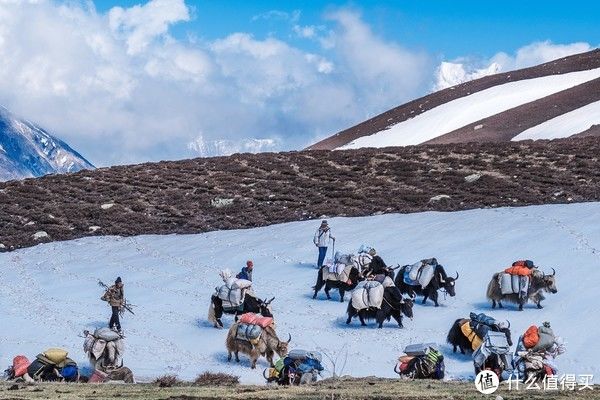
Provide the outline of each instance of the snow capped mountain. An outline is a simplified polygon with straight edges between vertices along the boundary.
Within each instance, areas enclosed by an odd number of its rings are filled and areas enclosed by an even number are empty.
[[[74,172],[84,169],[94,168],[94,166],[66,144],[41,128],[30,122],[16,117],[5,108],[0,105],[0,181],[42,176],[46,174]]]
[[[205,138],[201,135],[194,140],[188,143],[188,149],[201,157],[228,156],[237,153],[255,153],[271,151],[276,151],[278,144],[274,139],[263,139],[255,138],[236,140],[229,140],[225,139],[210,141],[203,139]]]
[[[500,73],[497,63],[480,70],[466,70],[462,63],[442,63],[438,71],[437,91],[428,95],[399,106],[314,144],[308,149],[353,149],[365,147],[379,147],[471,142],[493,142],[530,139],[549,139],[569,137],[581,134],[594,134],[590,128],[600,123],[600,117],[593,103],[600,102],[600,48],[524,69]]]
[[[476,79],[501,72],[501,66],[497,63],[492,63],[487,67],[479,69],[467,70],[464,64],[460,63],[442,62],[440,66],[437,70],[437,80],[435,86],[435,90],[441,90],[475,79]]]

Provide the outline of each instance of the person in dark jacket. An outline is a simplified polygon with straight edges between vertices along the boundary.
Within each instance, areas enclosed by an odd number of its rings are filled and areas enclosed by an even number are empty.
[[[372,250],[368,253],[373,257],[369,266],[372,275],[377,275],[382,274],[387,275],[389,271],[388,267],[381,257],[380,256],[376,254],[375,249],[370,249]]]
[[[236,276],[236,278],[240,279],[244,279],[252,282],[253,261],[249,260],[246,263],[246,267],[243,267],[240,272]]]
[[[108,302],[111,307],[112,311],[111,317],[109,321],[109,328],[116,329],[120,333],[122,332],[119,317],[119,312],[124,304],[124,286],[121,277],[117,277],[115,284],[109,287],[104,294],[101,299]]]

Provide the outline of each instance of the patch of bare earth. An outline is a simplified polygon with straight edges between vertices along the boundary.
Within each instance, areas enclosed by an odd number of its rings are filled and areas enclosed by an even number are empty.
[[[191,233],[262,226],[276,223],[336,216],[361,216],[392,212],[449,211],[478,208],[592,201],[600,200],[600,137],[589,137],[576,140],[452,144],[395,148],[250,154],[114,167],[76,173],[0,183],[0,252],[50,241],[73,239],[86,236]]]

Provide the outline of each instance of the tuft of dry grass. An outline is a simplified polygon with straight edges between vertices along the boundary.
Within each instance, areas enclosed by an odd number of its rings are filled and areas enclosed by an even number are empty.
[[[201,374],[195,379],[194,384],[201,386],[234,386],[239,384],[239,378],[240,377],[224,373],[216,373],[208,371]]]
[[[176,375],[171,375],[169,374],[158,377],[152,382],[162,388],[169,388],[174,386],[183,384],[183,380],[182,382]]]

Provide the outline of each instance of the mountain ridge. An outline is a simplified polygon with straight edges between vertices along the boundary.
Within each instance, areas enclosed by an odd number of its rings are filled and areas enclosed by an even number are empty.
[[[91,169],[95,167],[65,142],[52,135],[42,128],[31,122],[17,117],[4,107],[0,106],[0,181],[37,177],[54,173],[65,173],[76,172],[82,169]]]

